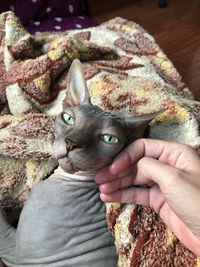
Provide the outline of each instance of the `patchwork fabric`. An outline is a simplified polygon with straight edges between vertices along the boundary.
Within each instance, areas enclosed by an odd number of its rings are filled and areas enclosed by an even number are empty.
[[[191,145],[200,153],[200,137],[199,132],[200,110],[200,103],[195,100],[172,63],[156,43],[153,37],[137,24],[121,18],[115,18],[99,26],[85,30],[77,30],[60,33],[52,33],[32,35],[27,32],[12,12],[7,12],[0,15],[0,146],[0,203],[2,207],[12,208],[22,206],[32,187],[37,183],[48,176],[57,166],[57,162],[54,158],[52,147],[52,143],[54,139],[53,128],[54,117],[62,110],[62,101],[65,96],[68,70],[73,59],[78,58],[83,62],[84,72],[92,99],[93,104],[97,105],[107,111],[116,112],[125,112],[131,114],[142,114],[166,108],[165,112],[159,116],[151,123],[150,134],[152,138],[177,141]],[[119,266],[127,267],[132,266],[200,266],[200,260],[182,245],[154,212],[149,208],[136,205],[124,205],[117,203],[107,205],[107,213],[108,225],[115,237],[117,250],[119,254]]]

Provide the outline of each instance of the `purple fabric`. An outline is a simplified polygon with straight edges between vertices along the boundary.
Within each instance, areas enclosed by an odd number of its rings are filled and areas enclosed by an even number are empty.
[[[87,8],[86,4],[84,0],[0,0],[0,13],[9,10],[14,11],[15,13],[20,19],[29,32],[34,33],[46,31],[62,31],[70,29],[77,29],[86,28],[97,25],[89,16],[89,12]]]

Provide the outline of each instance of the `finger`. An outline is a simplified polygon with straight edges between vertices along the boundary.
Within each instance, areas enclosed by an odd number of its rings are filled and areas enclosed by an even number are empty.
[[[160,140],[146,139],[138,139],[130,145],[122,152],[116,157],[113,163],[110,167],[110,172],[113,174],[118,175],[122,172],[129,166],[135,162],[139,161],[143,157],[150,157],[155,159],[159,159],[162,162],[180,169],[190,169],[192,164],[188,164],[194,160],[196,164],[199,164],[199,158],[195,152],[192,148],[186,145],[170,142]],[[190,161],[186,160],[186,158],[190,158]]]
[[[150,180],[153,182],[158,184],[162,192],[166,194],[168,192],[173,190],[173,188],[178,187],[180,183],[185,176],[185,174],[183,170],[177,169],[159,161],[159,160],[154,159],[146,157],[144,157],[139,161],[137,165],[138,167],[138,175],[137,179],[141,181]]]
[[[141,159],[142,157],[147,156],[155,158],[158,158],[162,152],[163,151],[163,147],[166,145],[164,141],[155,140],[147,139],[139,139],[132,143],[126,148],[116,157],[114,161],[110,167],[110,172],[113,174],[117,175],[122,172],[131,165],[135,162]]]
[[[102,201],[107,202],[112,202],[129,203],[133,203],[137,204],[148,205],[149,203],[149,189],[145,189],[137,188],[132,187],[127,189],[121,190],[116,191],[110,194],[108,194],[100,193],[100,197]]]
[[[112,180],[101,185],[100,187],[100,191],[105,194],[109,194],[116,191],[129,187],[133,185],[147,185],[151,186],[156,183],[161,187],[162,192],[168,192],[179,185],[179,180],[186,175],[184,175],[183,171],[170,166],[157,160],[151,158],[143,157],[137,164],[137,168],[135,164],[135,167],[133,173],[121,178],[116,177]]]
[[[116,191],[110,194],[108,194],[100,193],[101,200],[105,202],[112,202],[129,203],[142,205],[149,206],[154,209],[157,213],[159,213],[161,208],[162,207],[165,200],[161,192],[159,186],[155,185],[150,188],[149,189],[145,188],[132,187],[127,189],[121,190]]]
[[[145,177],[141,174],[137,173],[139,174],[133,175],[132,174],[122,177],[113,179],[112,181],[107,182],[100,185],[100,191],[105,194],[109,194],[118,190],[124,189],[129,187],[132,186],[140,185],[140,186],[144,185],[151,186],[155,183],[153,181]]]
[[[129,166],[129,168],[128,168],[118,176],[115,175],[111,173],[109,167],[106,167],[98,172],[94,178],[96,182],[96,183],[101,184],[108,183],[106,182],[112,181],[119,178],[120,179],[121,177],[129,175],[130,173],[134,176],[136,172],[136,166],[132,165],[134,166]]]
[[[95,175],[94,179],[96,183],[101,184],[106,182],[109,181],[113,180],[116,176],[117,175],[112,174],[109,169],[109,167],[106,167],[102,169]]]
[[[111,181],[100,185],[100,189],[101,193],[108,194],[109,194],[118,190],[122,189],[127,188],[133,185],[134,181],[134,177],[131,175],[115,179]]]

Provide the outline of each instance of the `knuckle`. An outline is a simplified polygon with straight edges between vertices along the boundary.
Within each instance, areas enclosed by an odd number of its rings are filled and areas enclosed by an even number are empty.
[[[177,143],[173,142],[172,145],[178,150],[184,151],[193,152],[194,150],[190,145],[181,143]]]
[[[169,175],[167,179],[165,179],[164,183],[165,187],[172,187],[177,186],[177,182],[183,179],[184,175],[183,171],[182,171],[179,169],[174,169],[172,174],[170,176]]]

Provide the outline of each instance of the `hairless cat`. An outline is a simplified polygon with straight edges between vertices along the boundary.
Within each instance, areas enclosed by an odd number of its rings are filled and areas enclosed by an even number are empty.
[[[100,200],[98,187],[93,180],[95,173],[101,168],[111,163],[112,159],[127,145],[134,140],[143,136],[146,126],[159,112],[138,116],[116,115],[103,111],[99,107],[92,105],[80,61],[75,59],[70,68],[66,96],[63,102],[63,111],[55,120],[55,132],[54,151],[60,165],[49,178],[34,187],[22,210],[17,229],[10,226],[5,217],[2,210],[0,214],[0,256],[4,263],[9,267],[32,266],[69,267],[117,267],[117,257],[115,248],[114,239],[107,227],[106,220],[106,212],[104,203]]]

